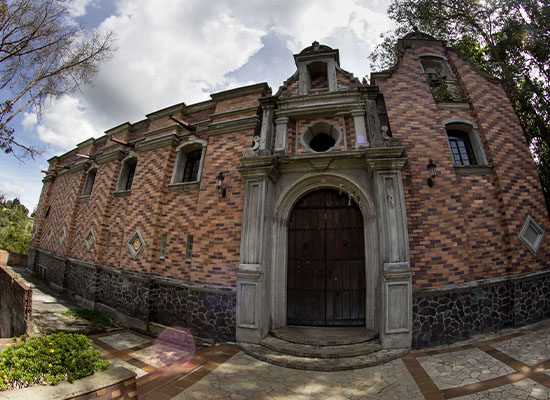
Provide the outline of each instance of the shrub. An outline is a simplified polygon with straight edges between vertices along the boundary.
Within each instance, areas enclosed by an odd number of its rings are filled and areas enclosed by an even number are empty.
[[[100,358],[100,352],[93,348],[91,340],[80,334],[54,333],[46,336],[30,339],[26,341],[14,344],[0,352],[0,390],[16,389],[34,385],[55,385],[64,380],[73,381],[107,368],[108,362]]]

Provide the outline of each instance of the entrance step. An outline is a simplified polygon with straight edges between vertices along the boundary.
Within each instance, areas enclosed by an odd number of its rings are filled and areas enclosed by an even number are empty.
[[[364,355],[345,357],[332,358],[302,357],[275,351],[264,346],[255,344],[240,343],[239,346],[244,352],[256,358],[279,366],[305,370],[324,371],[332,371],[349,370],[370,367],[382,364],[398,358],[407,353],[409,349],[380,350]]]
[[[367,341],[358,343],[339,345],[312,345],[295,343],[283,340],[273,336],[268,336],[261,341],[261,345],[271,350],[278,352],[301,357],[320,358],[340,358],[357,356],[370,354],[383,349],[378,341]]]
[[[298,369],[321,371],[332,371],[358,369],[382,364],[400,357],[407,353],[410,349],[383,349],[375,333],[364,328],[358,327],[325,327],[287,326],[282,328],[271,331],[269,335],[261,340],[259,344],[239,343],[240,348],[246,353],[258,359],[280,366]]]
[[[270,331],[271,335],[279,339],[289,342],[299,344],[317,346],[333,346],[357,344],[367,342],[376,338],[378,334],[361,327],[321,327],[299,326],[285,326],[285,327]]]

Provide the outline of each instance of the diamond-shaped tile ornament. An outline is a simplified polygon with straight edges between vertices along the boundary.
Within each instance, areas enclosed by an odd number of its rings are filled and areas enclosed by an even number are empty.
[[[90,250],[96,240],[96,237],[94,232],[92,228],[90,228],[88,232],[84,238],[84,243],[87,250]]]
[[[136,229],[127,242],[127,247],[132,256],[132,258],[136,258],[139,254],[139,253],[143,251],[146,245],[146,244],[139,230],[140,229]]]
[[[526,245],[533,254],[536,254],[542,242],[544,234],[543,228],[535,221],[531,215],[528,215],[523,225],[519,235],[519,239]]]
[[[68,235],[66,226],[63,226],[59,237],[59,243],[62,245],[65,241]]]

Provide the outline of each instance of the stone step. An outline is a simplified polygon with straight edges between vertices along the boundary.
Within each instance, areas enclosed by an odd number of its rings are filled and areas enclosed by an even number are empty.
[[[263,361],[279,366],[303,370],[322,371],[334,371],[349,370],[370,367],[382,364],[401,357],[409,351],[409,349],[403,349],[381,350],[365,355],[349,357],[333,358],[320,358],[302,357],[281,353],[270,349],[261,345],[244,343],[240,343],[239,346],[246,354]]]
[[[364,328],[357,327],[353,328],[345,327],[320,327],[298,326],[285,326],[285,327],[273,330],[269,333],[274,337],[289,342],[299,344],[317,346],[328,346],[349,345],[367,342],[376,338],[378,334]]]
[[[378,340],[374,340],[366,342],[342,345],[312,345],[293,343],[272,336],[268,336],[261,340],[261,345],[267,348],[278,352],[301,357],[320,358],[337,358],[366,355],[382,349]]]

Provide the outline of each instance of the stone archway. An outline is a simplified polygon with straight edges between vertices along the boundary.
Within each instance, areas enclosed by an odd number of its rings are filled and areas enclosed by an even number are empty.
[[[284,191],[276,202],[274,209],[274,213],[271,244],[273,244],[270,282],[269,282],[271,297],[271,329],[281,328],[286,325],[287,319],[288,223],[294,205],[305,195],[313,191],[321,189],[331,189],[340,190],[350,195],[358,205],[363,217],[365,256],[366,298],[365,328],[376,332],[378,328],[378,316],[379,264],[376,210],[371,197],[363,190],[353,182],[343,175],[322,173],[306,175]]]

